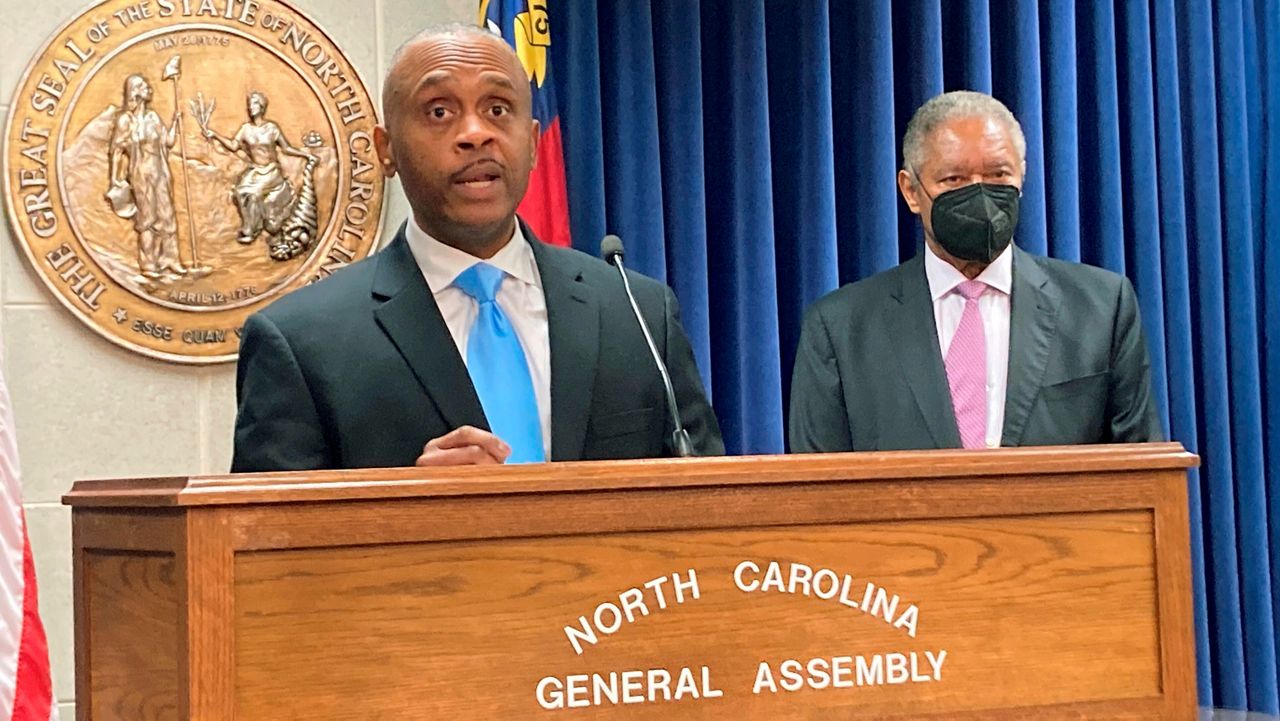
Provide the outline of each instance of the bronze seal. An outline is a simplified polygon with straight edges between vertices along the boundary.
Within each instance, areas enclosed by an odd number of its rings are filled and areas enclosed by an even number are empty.
[[[150,356],[176,362],[207,363],[234,359],[244,318],[282,294],[327,275],[372,251],[381,231],[384,184],[372,141],[377,111],[357,71],[323,30],[298,10],[278,0],[108,0],[90,8],[58,29],[26,70],[10,107],[3,155],[6,203],[16,241],[48,287],[68,309],[109,340]]]

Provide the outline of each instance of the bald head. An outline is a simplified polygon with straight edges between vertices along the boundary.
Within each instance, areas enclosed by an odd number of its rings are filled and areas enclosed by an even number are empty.
[[[480,258],[488,258],[514,235],[516,209],[525,193],[537,153],[539,126],[533,118],[530,81],[516,55],[501,38],[475,26],[455,25],[426,29],[399,48],[383,86],[384,124],[374,129],[374,140],[384,176],[399,176],[418,226],[435,239]]]
[[[384,80],[382,94],[383,118],[389,128],[394,127],[396,118],[404,109],[409,98],[424,86],[439,81],[440,75],[427,69],[446,69],[456,63],[477,62],[497,68],[521,97],[524,111],[531,115],[531,92],[528,86],[528,79],[514,50],[499,36],[481,26],[462,23],[451,23],[426,27],[403,43],[393,54],[390,67]]]

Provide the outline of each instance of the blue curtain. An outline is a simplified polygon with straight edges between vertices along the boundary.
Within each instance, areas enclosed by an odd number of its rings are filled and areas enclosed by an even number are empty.
[[[1028,141],[1028,174],[1017,241],[1027,251],[1103,266],[1130,276],[1139,295],[1158,395],[1172,437],[1203,457],[1190,482],[1201,704],[1279,713],[1276,653],[1280,606],[1280,420],[1280,107],[1280,0],[1139,0],[1109,3],[1049,0],[559,0],[551,4],[574,243],[592,253],[606,231],[623,237],[632,267],[672,284],[731,452],[782,452],[789,381],[802,313],[812,301],[838,286],[886,269],[918,252],[920,228],[898,197],[894,180],[902,132],[914,108],[940,91],[965,88],[991,92],[1008,104],[1022,122]]]

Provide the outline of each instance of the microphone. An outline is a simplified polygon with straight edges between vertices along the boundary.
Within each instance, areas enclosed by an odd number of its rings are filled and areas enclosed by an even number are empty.
[[[609,234],[602,239],[600,246],[601,257],[607,262],[617,268],[630,304],[663,382],[667,399],[667,404],[674,426],[671,441],[677,457],[691,457],[693,453],[691,439],[681,420],[672,382],[667,368],[653,341],[651,333],[642,315],[636,299],[631,290],[623,262],[623,243],[617,235]]]

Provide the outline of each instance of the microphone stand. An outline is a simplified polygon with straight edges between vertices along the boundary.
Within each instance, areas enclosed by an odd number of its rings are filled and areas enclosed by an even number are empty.
[[[667,404],[674,426],[671,441],[675,455],[682,458],[693,457],[693,452],[691,439],[680,418],[677,402],[672,382],[665,364],[654,342],[648,326],[643,317],[635,297],[632,292],[622,259],[622,253],[618,251],[608,255],[605,260],[616,267],[621,277],[628,300],[662,379],[667,397]]]

